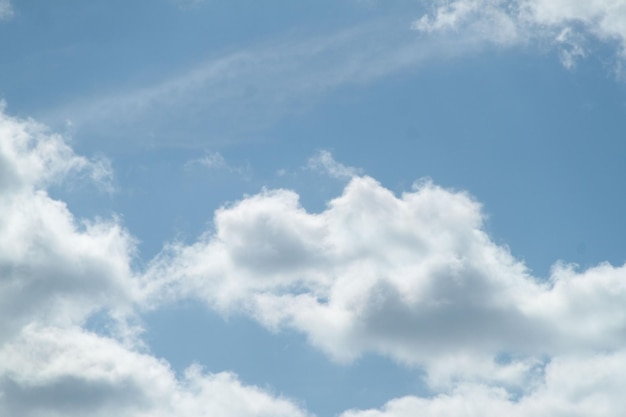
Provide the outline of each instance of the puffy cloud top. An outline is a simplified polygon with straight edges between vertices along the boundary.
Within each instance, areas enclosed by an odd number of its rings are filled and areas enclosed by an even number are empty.
[[[105,184],[110,174],[105,163],[76,155],[59,135],[52,134],[34,121],[10,117],[0,110],[0,416],[50,417],[93,416],[149,417],[160,416],[232,416],[257,417],[266,416],[303,417],[307,414],[288,400],[275,397],[257,388],[244,385],[230,373],[206,374],[198,367],[190,367],[182,378],[177,378],[167,363],[146,353],[134,328],[126,321],[142,303],[140,273],[131,269],[135,239],[115,220],[77,220],[63,202],[51,198],[45,188],[77,176],[86,176]],[[83,328],[85,321],[98,311],[116,324],[113,336],[98,335]]]
[[[583,1],[571,0],[456,0],[434,2],[433,11],[414,22],[413,27],[422,32],[452,32],[463,33],[463,37],[473,37],[480,40],[505,44],[512,44],[534,40],[550,40],[559,50],[563,64],[567,67],[573,67],[577,59],[584,57],[588,54],[588,43],[586,39],[589,35],[603,41],[613,42],[618,45],[618,52],[622,59],[626,56],[626,3],[616,0]]]
[[[0,120],[0,397],[0,414],[40,417],[93,415],[146,416],[305,416],[309,414],[291,401],[245,385],[230,373],[210,374],[193,365],[178,378],[165,362],[150,355],[123,319],[166,302],[197,297],[222,314],[246,314],[272,330],[295,329],[334,360],[347,362],[370,352],[386,355],[403,364],[424,369],[433,396],[396,398],[378,410],[346,410],[343,417],[458,416],[617,416],[625,407],[622,391],[624,385],[626,318],[626,267],[602,264],[584,271],[557,262],[548,278],[535,277],[506,247],[496,244],[484,230],[481,205],[467,193],[444,189],[425,180],[399,196],[352,169],[339,176],[351,178],[343,193],[318,214],[301,207],[297,193],[285,189],[265,190],[215,211],[214,226],[191,245],[173,242],[142,271],[131,268],[135,239],[115,220],[78,221],[63,202],[51,198],[45,188],[73,175],[103,178],[101,163],[76,155],[63,139],[32,121],[1,115]],[[118,320],[120,334],[102,335],[84,329],[85,320],[98,311]],[[321,168],[331,171],[339,166],[329,154],[320,154]]]
[[[311,342],[339,361],[349,361],[369,350],[385,354],[401,362],[427,367],[434,384],[461,378],[501,381],[510,384],[524,384],[548,356],[617,349],[624,343],[625,316],[619,312],[626,293],[626,268],[603,265],[579,273],[573,266],[557,264],[547,280],[532,276],[521,262],[515,259],[507,248],[495,244],[484,231],[480,204],[465,193],[446,190],[426,181],[398,197],[369,177],[354,177],[341,196],[331,201],[322,213],[309,213],[299,205],[297,194],[286,190],[265,191],[216,212],[215,231],[189,247],[175,243],[154,262],[146,274],[155,297],[201,297],[213,308],[225,313],[244,312],[270,328],[295,328],[305,333]],[[513,359],[498,363],[502,354]]]

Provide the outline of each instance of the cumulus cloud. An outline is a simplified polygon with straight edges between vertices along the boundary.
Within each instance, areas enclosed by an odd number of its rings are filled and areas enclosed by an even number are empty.
[[[63,202],[52,199],[45,189],[52,184],[60,184],[72,173],[76,176],[86,175],[106,186],[110,175],[106,164],[99,160],[92,160],[76,155],[60,136],[48,133],[45,128],[33,121],[12,118],[0,112],[0,250],[0,341],[22,326],[34,320],[52,323],[80,323],[93,311],[103,308],[119,309],[131,304],[138,293],[129,265],[134,252],[134,240],[116,220],[78,221],[71,213]]]
[[[397,196],[370,177],[353,177],[341,196],[330,202],[322,213],[308,213],[298,202],[298,194],[287,190],[267,190],[216,211],[214,233],[207,233],[194,245],[173,244],[153,262],[146,275],[155,298],[199,297],[222,314],[245,313],[271,329],[292,328],[305,333],[310,342],[338,361],[351,361],[365,352],[379,352],[400,362],[426,369],[431,386],[441,390],[461,382],[475,381],[518,389],[531,386],[534,380],[542,377],[547,360],[559,356],[618,350],[625,343],[626,321],[622,302],[626,296],[626,268],[604,264],[582,272],[569,265],[556,264],[549,279],[536,278],[505,247],[495,244],[483,229],[481,205],[466,193],[447,190],[428,182],[417,184],[413,190]]]
[[[558,48],[563,64],[570,69],[578,59],[588,55],[586,38],[594,38],[602,41],[615,43],[622,60],[626,55],[626,3],[612,0],[588,1],[566,0],[455,0],[453,1],[435,1],[431,12],[421,17],[413,23],[413,28],[423,32],[433,33],[438,32],[457,33],[500,44],[514,44],[537,40],[542,41],[547,40]]]
[[[397,398],[380,409],[345,411],[343,417],[460,416],[614,416],[624,409],[626,314],[626,267],[604,264],[582,271],[571,265],[557,263],[547,278],[535,277],[506,247],[496,244],[484,230],[481,204],[467,193],[441,188],[425,180],[398,196],[373,179],[350,171],[350,180],[343,193],[317,214],[300,206],[298,193],[283,189],[265,190],[216,211],[213,228],[192,245],[173,242],[142,271],[131,269],[135,240],[116,220],[77,220],[66,205],[47,194],[47,187],[67,181],[68,176],[85,175],[97,181],[100,163],[77,155],[62,139],[31,120],[15,119],[2,113],[0,120],[0,330],[0,414],[44,417],[92,415],[147,416],[305,416],[309,414],[291,401],[244,384],[231,373],[211,374],[194,365],[178,378],[165,361],[155,358],[131,330],[131,338],[124,337],[125,317],[184,298],[199,298],[221,314],[246,314],[272,330],[294,329],[305,334],[311,343],[337,361],[348,362],[369,351],[386,355],[408,366],[423,368],[433,396]],[[85,330],[85,321],[97,311],[118,322],[121,331],[108,336]],[[348,169],[324,153],[317,156],[322,169]]]
[[[29,326],[24,328],[20,336],[0,349],[0,416],[18,415],[28,417],[78,416],[89,415],[95,416],[148,417],[170,416],[183,417],[214,416],[260,417],[306,417],[306,413],[287,400],[273,397],[257,388],[245,386],[232,373],[206,374],[197,366],[190,366],[179,380],[166,363],[150,355],[133,351],[113,340],[76,328],[45,328]]]
[[[110,175],[106,163],[76,155],[61,136],[49,133],[45,127],[33,121],[11,117],[0,111],[0,262],[0,415],[33,417],[82,416],[216,416],[306,416],[305,412],[288,400],[271,395],[255,387],[246,386],[230,373],[209,374],[196,367],[190,368],[178,379],[167,363],[150,355],[142,345],[131,322],[136,307],[141,305],[144,291],[137,273],[130,267],[135,247],[134,238],[115,220],[78,220],[64,203],[49,196],[47,186],[63,184],[75,176],[86,176],[94,181],[106,184]],[[103,313],[105,318],[114,324],[112,335],[106,336],[87,331],[83,326],[95,312]]]
[[[622,393],[625,381],[626,352],[622,351],[613,353],[588,356],[571,356],[554,359],[546,368],[544,379],[532,387],[527,395],[517,398],[502,388],[476,384],[463,384],[456,387],[450,392],[427,398],[409,396],[392,400],[380,409],[362,410],[351,410],[341,414],[341,417],[405,417],[418,416],[441,417],[494,417],[498,416],[527,417],[547,416],[554,417],[584,417],[617,416],[622,414],[626,403]]]

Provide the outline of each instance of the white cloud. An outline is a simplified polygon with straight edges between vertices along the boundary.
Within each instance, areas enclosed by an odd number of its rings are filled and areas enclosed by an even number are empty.
[[[86,174],[95,182],[109,177],[108,166],[100,160],[92,160],[76,155],[60,136],[52,134],[34,121],[9,117],[2,110],[0,119],[0,416],[49,417],[97,416],[152,417],[242,416],[246,417],[277,416],[302,417],[307,414],[291,402],[242,383],[234,375],[226,373],[214,374],[204,373],[197,367],[190,367],[182,378],[177,378],[167,363],[152,356],[145,351],[132,320],[135,308],[141,305],[143,292],[136,272],[130,268],[134,250],[134,240],[116,220],[77,220],[64,203],[50,197],[45,188]],[[114,324],[111,337],[86,331],[82,326],[97,311]]]
[[[626,294],[626,267],[602,265],[580,272],[569,266],[557,264],[547,281],[531,276],[523,264],[514,258],[506,247],[496,245],[483,230],[480,204],[464,193],[446,190],[427,182],[398,197],[369,177],[354,177],[341,196],[331,201],[325,211],[313,215],[299,206],[297,193],[285,190],[268,190],[216,211],[215,231],[191,246],[174,244],[154,261],[146,276],[156,297],[201,297],[213,308],[226,314],[246,313],[271,329],[294,328],[306,334],[310,342],[338,361],[349,361],[368,351],[383,353],[403,363],[426,368],[431,386],[441,390],[464,381],[481,381],[521,390],[542,374],[545,359],[564,355],[611,351],[623,347],[626,321],[623,299]]]
[[[545,377],[524,396],[517,398],[501,388],[474,384],[466,384],[460,385],[450,392],[429,398],[422,398],[410,396],[393,400],[379,410],[353,410],[343,413],[340,417],[409,417],[413,416],[446,417],[495,417],[499,416],[522,417],[601,417],[622,415],[626,402],[623,395],[623,387],[626,382],[624,371],[626,371],[626,352],[621,351],[613,353],[578,357],[574,356],[555,359],[546,367]]]
[[[0,101],[0,135],[4,138],[0,145],[0,191],[6,192],[8,187],[16,191],[42,189],[47,186],[68,180],[69,174],[79,175],[85,174],[101,186],[107,188],[111,186],[112,173],[109,162],[103,159],[91,160],[75,155],[71,148],[66,144],[60,135],[50,133],[46,127],[32,120],[22,120],[10,117],[5,114],[5,103]]]
[[[77,221],[66,206],[48,195],[45,188],[77,173],[98,171],[97,162],[75,155],[59,136],[52,135],[35,122],[1,115],[0,120],[0,318],[0,415],[43,417],[94,415],[145,416],[306,416],[306,412],[289,400],[246,385],[229,373],[210,374],[192,366],[178,378],[165,361],[153,357],[136,339],[96,334],[81,327],[94,312],[103,310],[109,319],[122,321],[134,311],[182,298],[200,298],[222,314],[246,314],[272,329],[295,329],[307,335],[310,342],[338,361],[349,361],[366,352],[378,352],[407,365],[424,368],[433,396],[396,398],[379,410],[347,411],[343,417],[460,416],[616,416],[624,409],[626,310],[626,268],[602,264],[584,271],[558,262],[546,281],[532,275],[507,249],[494,243],[484,231],[481,205],[466,193],[443,189],[427,181],[398,197],[370,177],[353,175],[344,192],[319,213],[310,213],[300,206],[295,191],[269,189],[216,211],[214,228],[191,246],[173,243],[142,272],[132,270],[133,238],[114,220]],[[343,167],[328,155],[321,167]]]
[[[425,15],[413,23],[413,28],[420,31],[430,33],[450,31],[459,31],[463,37],[471,36],[481,40],[488,40],[500,44],[508,44],[518,42],[521,35],[515,17],[506,6],[506,0],[460,0],[451,2],[437,1],[434,12],[430,15]]]
[[[137,287],[129,267],[134,248],[134,240],[115,220],[79,221],[74,218],[64,203],[50,198],[46,191],[46,186],[62,183],[71,173],[76,176],[87,175],[105,186],[109,184],[110,171],[103,160],[92,161],[74,154],[60,136],[48,133],[44,127],[32,121],[12,118],[0,111],[0,228],[0,337],[0,341],[32,320],[53,323],[80,323],[91,312],[103,308],[127,308],[138,295]]]
[[[0,349],[0,415],[32,417],[80,416],[165,417],[235,416],[240,417],[306,417],[306,413],[286,399],[276,398],[255,387],[244,385],[231,373],[206,374],[197,366],[191,366],[179,380],[166,363],[148,354],[135,352],[113,340],[75,328],[51,328],[30,326],[24,328],[20,336]]]
[[[530,41],[548,41],[558,48],[563,64],[570,69],[577,59],[588,55],[585,38],[592,37],[605,42],[614,42],[622,58],[626,57],[626,3],[619,0],[580,1],[576,0],[456,0],[450,1],[436,0],[432,12],[423,16],[414,22],[413,28],[423,32],[433,33],[437,32],[456,33],[500,44],[524,43]]]
[[[335,160],[330,152],[326,150],[321,150],[309,159],[307,164],[307,168],[314,170],[323,172],[337,179],[350,179],[362,173],[360,169],[343,165]]]

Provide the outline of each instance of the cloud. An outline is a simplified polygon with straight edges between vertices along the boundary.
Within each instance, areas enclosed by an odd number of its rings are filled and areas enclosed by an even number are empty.
[[[436,0],[422,3],[431,11],[411,22],[410,15],[423,7],[414,5],[398,14],[315,36],[266,39],[248,47],[217,55],[202,57],[193,65],[167,75],[153,83],[100,91],[88,96],[75,95],[40,116],[50,124],[62,126],[66,119],[74,120],[76,132],[85,140],[97,140],[105,135],[111,146],[149,140],[154,144],[204,147],[249,140],[255,132],[268,128],[286,116],[303,111],[344,86],[372,83],[389,75],[414,70],[426,64],[472,54],[488,45],[507,47],[532,45],[536,49],[555,48],[565,68],[574,68],[579,60],[594,55],[594,41],[606,42],[618,51],[618,68],[626,53],[626,13],[622,2],[611,0],[588,1],[566,0]]]
[[[78,220],[64,203],[50,197],[46,187],[68,183],[76,176],[107,183],[107,164],[76,155],[63,139],[32,120],[10,117],[0,110],[0,264],[0,415],[34,417],[111,416],[131,417],[185,416],[242,416],[246,417],[275,416],[303,417],[308,415],[292,402],[241,383],[235,375],[228,373],[210,374],[193,365],[178,379],[166,362],[150,355],[140,338],[140,328],[135,324],[136,312],[143,303],[144,293],[138,271],[131,269],[136,241],[116,219]],[[85,330],[85,323],[97,313],[111,328],[108,336]]]
[[[575,0],[455,0],[453,1],[435,1],[432,12],[423,16],[414,22],[413,28],[419,31],[429,33],[455,33],[473,37],[488,42],[507,45],[546,40],[559,50],[562,62],[568,68],[573,67],[577,59],[588,56],[587,38],[591,37],[604,42],[614,43],[617,47],[618,54],[622,59],[626,57],[626,4],[620,1],[604,0],[583,2]]]
[[[88,414],[92,416],[150,417],[169,416],[183,417],[214,416],[261,417],[306,417],[306,413],[286,399],[275,398],[255,387],[245,386],[232,373],[206,374],[197,366],[190,366],[179,380],[166,363],[150,355],[132,351],[114,340],[75,328],[57,328],[30,326],[24,328],[20,336],[0,349],[0,416],[18,415],[27,417],[80,416]]]
[[[525,417],[547,416],[556,417],[595,417],[620,415],[626,404],[622,392],[625,381],[624,374],[626,367],[626,353],[622,350],[614,353],[585,356],[573,356],[555,359],[546,368],[544,378],[532,388],[528,394],[518,398],[501,388],[475,384],[466,384],[458,386],[450,392],[427,398],[409,396],[392,400],[380,409],[346,411],[340,417],[408,417],[413,416],[446,417],[494,417],[498,416]]]
[[[0,0],[0,20],[8,20],[12,18],[14,14],[14,11],[11,0]]]
[[[24,120],[9,117],[5,113],[5,103],[0,102],[0,134],[4,138],[0,145],[0,191],[6,192],[10,189],[17,192],[42,189],[48,186],[69,180],[70,175],[79,176],[84,174],[98,185],[105,188],[110,188],[113,175],[108,161],[104,159],[89,160],[84,157],[76,156],[60,135],[50,133],[45,126],[30,119]]]
[[[78,177],[85,176],[108,188],[111,174],[106,163],[101,160],[92,160],[76,155],[60,136],[47,132],[43,126],[33,121],[12,118],[0,111],[0,239],[0,332],[0,341],[10,336],[22,326],[33,321],[52,323],[80,323],[93,311],[103,308],[127,308],[137,296],[137,286],[129,266],[134,250],[134,240],[116,220],[77,221],[63,202],[52,199],[45,188],[63,183],[71,175]]]
[[[427,181],[418,182],[411,190],[396,196],[371,177],[353,175],[343,192],[318,213],[307,212],[299,203],[299,195],[287,189],[265,190],[217,210],[212,228],[192,245],[173,242],[142,271],[131,269],[135,239],[115,220],[77,220],[65,204],[48,196],[47,187],[62,184],[76,174],[97,180],[98,162],[79,156],[60,138],[33,121],[1,115],[0,132],[0,310],[0,414],[43,417],[92,415],[147,416],[307,416],[307,412],[290,400],[247,385],[230,373],[211,374],[194,365],[177,377],[166,362],[151,355],[133,324],[134,315],[182,299],[200,299],[221,314],[243,314],[276,331],[292,328],[306,335],[310,343],[338,361],[348,362],[369,351],[386,355],[405,365],[424,369],[433,396],[396,398],[380,409],[346,411],[342,417],[461,416],[617,416],[624,406],[626,316],[623,301],[626,296],[626,266],[599,265],[582,271],[571,265],[556,263],[547,279],[536,277],[504,247],[493,242],[484,230],[481,204],[467,193],[442,188]],[[118,326],[109,336],[86,330],[84,323],[97,312]],[[331,169],[341,165],[328,154],[321,158]]]
[[[251,169],[250,165],[241,166],[237,165],[233,165],[226,160],[221,153],[215,151],[210,152],[206,152],[203,157],[191,160],[185,163],[185,169],[190,170],[196,168],[201,168],[219,171],[225,171],[234,174],[236,174],[246,179],[250,178]]]
[[[307,335],[309,341],[337,361],[348,362],[367,352],[378,352],[405,364],[426,369],[430,386],[443,390],[463,381],[485,383],[523,390],[543,375],[545,363],[555,357],[617,350],[626,342],[626,316],[623,312],[623,300],[626,295],[626,268],[604,264],[579,272],[572,266],[556,263],[548,280],[535,277],[505,247],[495,244],[483,229],[481,205],[466,193],[447,190],[426,181],[398,197],[368,176],[354,177],[340,196],[330,202],[322,213],[309,213],[298,203],[298,194],[284,189],[267,190],[216,211],[213,234],[208,232],[194,245],[173,244],[153,262],[146,275],[156,300],[197,297],[222,314],[247,314],[271,329],[295,329]]]
[[[412,69],[427,61],[456,54],[464,54],[473,49],[463,40],[457,40],[454,54],[437,42],[418,38],[409,30],[406,16],[393,19],[384,19],[317,36],[284,39],[278,38],[220,56],[215,56],[198,63],[192,68],[170,76],[156,83],[90,97],[82,97],[63,105],[46,115],[45,119],[59,124],[69,118],[74,122],[78,133],[91,133],[94,138],[110,129],[115,129],[115,137],[119,137],[119,131],[127,132],[124,140],[149,137],[160,144],[173,139],[178,147],[183,140],[185,145],[205,146],[225,141],[232,142],[273,124],[286,115],[303,111],[325,95],[331,93],[341,86],[368,83],[395,72]],[[171,132],[172,126],[184,126],[185,132]]]
[[[343,165],[335,160],[330,152],[322,149],[309,159],[307,164],[307,168],[325,173],[337,179],[350,179],[362,173],[360,169]]]

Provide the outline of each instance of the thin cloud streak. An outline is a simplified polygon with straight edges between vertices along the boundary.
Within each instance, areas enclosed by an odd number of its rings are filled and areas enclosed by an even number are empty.
[[[156,144],[174,140],[178,144],[196,145],[200,142],[222,141],[225,136],[234,137],[269,126],[288,114],[305,110],[317,100],[343,86],[369,83],[398,72],[418,68],[423,62],[471,51],[473,47],[464,40],[454,40],[454,44],[444,45],[447,41],[420,36],[410,29],[410,22],[404,18],[399,21],[385,20],[355,27],[324,36],[277,42],[239,51],[203,62],[192,69],[153,85],[100,97],[87,97],[58,108],[42,118],[52,124],[69,119],[74,123],[78,132],[124,131],[129,136],[145,142],[147,136],[151,136]],[[187,127],[185,138],[178,135],[173,139],[168,127],[174,124]]]

